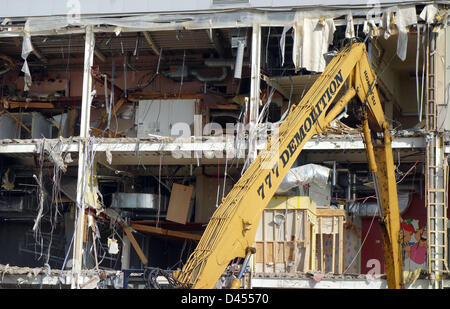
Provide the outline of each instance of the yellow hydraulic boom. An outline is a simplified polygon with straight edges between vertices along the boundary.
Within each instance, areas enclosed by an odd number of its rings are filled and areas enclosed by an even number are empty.
[[[292,107],[289,114],[279,128],[279,138],[270,139],[266,148],[257,157],[224,199],[213,215],[198,245],[177,277],[180,282],[191,288],[215,288],[218,280],[230,262],[237,257],[245,258],[251,250],[262,213],[307,141],[317,134],[325,131],[330,122],[338,115],[352,98],[358,97],[362,105],[362,123],[364,140],[366,147],[369,167],[374,176],[381,219],[381,226],[388,288],[403,288],[402,277],[402,260],[399,236],[400,222],[394,164],[391,146],[391,137],[375,85],[375,76],[370,67],[364,43],[352,43],[335,56],[298,105]],[[335,99],[341,92],[345,92],[336,103]]]

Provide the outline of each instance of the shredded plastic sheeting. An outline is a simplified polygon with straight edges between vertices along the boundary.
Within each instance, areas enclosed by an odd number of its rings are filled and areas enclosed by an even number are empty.
[[[331,169],[326,167],[314,164],[307,164],[302,166],[290,169],[288,173],[283,180],[276,192],[277,194],[284,193],[288,191],[293,188],[303,185],[311,183],[315,183],[322,187],[326,185],[331,173]]]

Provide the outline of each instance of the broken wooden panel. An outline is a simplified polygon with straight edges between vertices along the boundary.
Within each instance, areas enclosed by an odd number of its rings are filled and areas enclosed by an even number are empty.
[[[178,222],[176,223],[184,224],[188,222],[188,219],[191,202],[191,199],[193,191],[194,186],[186,186],[174,183],[171,193],[167,214],[166,219],[169,221]]]
[[[208,222],[219,204],[220,204],[222,199],[233,187],[233,183],[228,179],[226,180],[225,185],[225,190],[223,191],[224,180],[222,175],[220,178],[218,183],[217,177],[211,177],[203,175],[196,176],[195,197],[195,222],[202,223]]]

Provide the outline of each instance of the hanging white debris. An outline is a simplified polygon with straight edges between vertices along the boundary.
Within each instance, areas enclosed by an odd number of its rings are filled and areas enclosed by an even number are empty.
[[[346,23],[345,38],[350,39],[355,38],[355,32],[353,18],[351,11],[346,16]]]
[[[31,37],[30,33],[26,30],[24,30],[23,40],[22,47],[22,53],[21,55],[24,60],[24,63],[22,68],[21,71],[24,72],[24,91],[29,91],[30,88],[32,84],[32,80],[30,71],[28,66],[27,59],[28,55],[33,51],[33,47],[31,41]]]
[[[106,153],[106,159],[108,163],[108,164],[112,164],[112,154],[110,150],[108,150],[110,149],[106,150],[105,155]]]
[[[285,26],[283,29],[282,34],[280,40],[280,45],[282,60],[282,66],[284,65],[285,53],[285,40],[287,31],[288,31],[293,27],[291,26]]]
[[[399,32],[397,44],[397,55],[403,62],[406,58],[407,49],[408,33],[408,26],[415,24],[417,24],[417,18],[415,6],[411,6],[407,7],[400,7],[397,12],[395,17],[395,21]]]
[[[366,20],[365,22],[364,20],[363,27],[363,31],[365,34],[369,34],[370,30],[372,29],[372,30],[377,28],[376,24],[375,24],[374,20]]]
[[[73,162],[73,158],[72,160],[71,155],[70,153],[67,153],[64,158],[64,163],[68,164]]]
[[[380,27],[384,29],[384,37],[386,40],[392,35],[391,30],[394,23],[394,18],[393,16],[394,14],[391,8],[388,8],[383,14],[381,20]]]
[[[438,12],[438,8],[437,8],[436,4],[428,4],[430,5],[426,5],[422,11],[419,16],[419,18],[429,24],[433,23]]]
[[[318,72],[323,72],[326,66],[326,61],[324,54],[328,52],[328,47],[333,41],[333,36],[336,29],[334,21],[332,18],[327,18],[323,17],[319,18],[305,18],[303,15],[297,14],[295,18],[294,27],[293,61],[297,72],[300,68],[304,68],[309,71]]]

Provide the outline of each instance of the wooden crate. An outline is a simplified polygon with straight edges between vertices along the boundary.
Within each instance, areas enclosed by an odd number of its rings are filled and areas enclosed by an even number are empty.
[[[313,258],[315,255],[315,231],[314,226],[316,221],[315,204],[307,197],[274,197],[264,211],[261,218],[255,239],[255,243],[256,253],[253,259],[253,269],[255,273],[294,273],[304,272],[315,269],[315,262]]]

